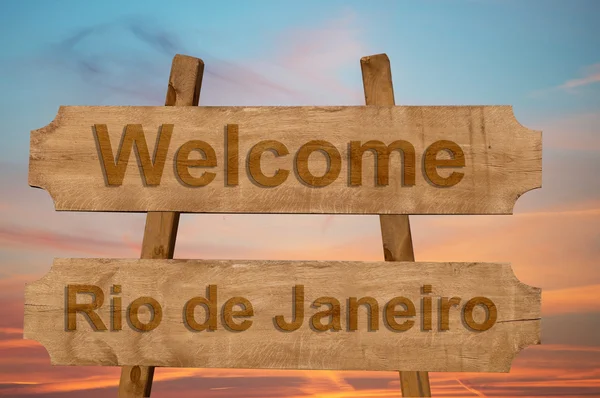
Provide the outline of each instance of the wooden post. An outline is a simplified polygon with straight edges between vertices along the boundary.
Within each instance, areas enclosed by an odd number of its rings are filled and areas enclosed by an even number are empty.
[[[366,105],[394,106],[395,104],[389,57],[385,53],[361,58],[361,67]],[[415,261],[408,215],[380,215],[380,221],[385,261]],[[402,397],[431,397],[428,374],[427,372],[400,372],[400,377]]]
[[[165,104],[167,106],[198,106],[199,98],[204,68],[204,62],[200,59],[178,54],[173,58]],[[148,212],[143,239],[141,254],[141,259],[169,259],[173,258],[180,213],[176,212]],[[121,372],[118,397],[125,398],[150,397],[154,371],[154,367],[142,366],[124,366]]]

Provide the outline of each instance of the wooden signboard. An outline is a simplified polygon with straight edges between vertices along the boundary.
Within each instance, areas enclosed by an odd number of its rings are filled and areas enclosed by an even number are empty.
[[[213,213],[340,213],[366,214],[511,214],[516,199],[525,192],[541,186],[541,133],[526,129],[517,122],[510,106],[375,106],[349,107],[68,107],[61,107],[55,120],[49,125],[31,133],[29,184],[50,192],[57,210],[106,211],[167,211]]]
[[[385,54],[361,58],[366,107],[197,107],[204,65],[197,57],[174,56],[165,107],[61,107],[53,123],[31,133],[29,184],[49,191],[57,210],[148,212],[140,259],[56,259],[48,275],[26,287],[24,335],[45,345],[54,365],[122,365],[119,398],[149,397],[155,367],[307,369],[400,371],[402,396],[431,396],[427,371],[507,372],[518,350],[540,342],[540,289],[519,283],[508,264],[478,263],[415,263],[408,214],[511,214],[516,200],[527,191],[541,186],[541,133],[521,127],[509,106],[395,106],[389,60]],[[180,213],[271,213],[380,214],[385,262],[200,260],[172,260]]]
[[[145,365],[181,367],[364,370],[401,370],[507,372],[515,355],[526,346],[540,342],[540,289],[524,285],[517,280],[508,264],[472,263],[454,263],[270,261],[57,259],[48,275],[26,287],[25,337],[39,341],[48,351],[54,365]]]

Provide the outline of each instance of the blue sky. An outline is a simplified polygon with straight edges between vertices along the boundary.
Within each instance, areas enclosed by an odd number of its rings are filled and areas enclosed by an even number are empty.
[[[535,124],[563,115],[596,112],[600,109],[600,97],[597,84],[582,85],[569,89],[560,87],[567,82],[600,73],[600,29],[596,21],[600,11],[600,2],[593,0],[531,0],[525,1],[467,0],[383,1],[375,2],[353,1],[262,1],[252,2],[160,1],[100,2],[64,1],[3,1],[0,18],[3,42],[0,69],[0,88],[4,94],[0,117],[7,123],[0,152],[4,161],[25,163],[29,130],[43,126],[52,119],[59,105],[98,104],[160,105],[173,52],[185,53],[205,59],[207,69],[232,80],[240,70],[249,71],[292,88],[297,74],[317,73],[328,79],[334,77],[345,89],[360,94],[352,96],[317,85],[305,97],[269,95],[255,87],[248,89],[239,84],[212,84],[208,74],[201,102],[205,105],[309,105],[362,104],[360,72],[357,56],[386,52],[391,59],[397,102],[408,105],[512,104],[519,122],[540,130]],[[286,73],[285,57],[299,61],[298,67]],[[212,91],[227,90],[227,94],[212,95]]]

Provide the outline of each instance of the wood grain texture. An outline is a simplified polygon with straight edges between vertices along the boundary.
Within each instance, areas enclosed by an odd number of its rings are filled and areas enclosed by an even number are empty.
[[[178,54],[173,58],[165,102],[165,106],[198,106],[204,66],[202,59]],[[173,259],[180,214],[176,212],[150,212],[147,214],[141,252],[141,259]],[[154,371],[154,366],[123,366],[121,373],[118,394],[120,398],[150,397]]]
[[[361,58],[361,67],[366,105],[395,106],[393,83],[389,58],[386,54],[378,54]],[[385,261],[415,261],[409,218],[409,215],[379,215]],[[400,378],[402,397],[430,397],[431,393],[428,372],[400,371]]]
[[[514,357],[521,348],[540,342],[540,289],[525,285],[518,281],[508,264],[468,263],[358,262],[290,261],[95,259],[55,259],[52,270],[40,280],[26,286],[24,330],[25,338],[37,340],[47,348],[53,364],[68,365],[145,365],[179,367],[360,370],[407,370],[485,372],[507,372]],[[104,292],[104,303],[96,312],[109,326],[111,286],[120,285],[123,310],[139,297],[150,297],[161,305],[162,322],[152,331],[138,332],[124,319],[122,331],[94,331],[81,313],[77,313],[77,331],[65,331],[65,286],[76,284],[96,285]],[[195,331],[184,324],[186,302],[197,296],[206,298],[208,285],[215,285],[215,307],[219,312],[215,331]],[[461,306],[450,310],[447,330],[439,331],[437,310],[435,310],[432,331],[421,331],[422,285],[432,285],[432,294],[427,294],[436,304],[439,297],[461,297]],[[497,310],[497,321],[485,332],[472,331],[464,325],[462,306],[472,299],[481,296],[492,300]],[[400,295],[413,301],[416,313],[415,326],[403,332],[395,331],[382,321],[387,302]],[[251,302],[254,314],[251,327],[241,332],[227,330],[223,325],[225,317],[221,312],[226,301],[233,297],[242,297]],[[339,300],[341,330],[318,332],[309,327],[310,319],[318,311],[329,307],[314,308],[310,305],[323,295]],[[347,299],[373,297],[380,304],[376,315],[380,321],[378,330],[368,331],[365,305],[360,305],[356,331],[347,331]],[[304,285],[304,305],[303,324],[295,331],[287,332],[275,329],[274,318],[281,314],[286,322],[291,322],[292,292],[295,285]],[[478,305],[473,312],[475,322],[482,324],[487,312]],[[140,321],[147,324],[150,319],[149,309],[140,308]],[[195,308],[196,320],[203,323],[205,313],[201,308]],[[79,302],[91,302],[91,295],[80,295]]]
[[[394,106],[352,107],[61,107],[55,120],[46,127],[32,132],[29,177],[30,185],[43,188],[52,196],[57,210],[108,211],[165,211],[225,213],[466,214],[511,214],[516,199],[525,192],[541,186],[541,133],[526,129],[517,122],[510,106]],[[157,151],[164,168],[161,175],[156,168],[142,172],[133,153],[125,168],[122,185],[107,187],[99,151],[106,146],[97,144],[93,125],[104,124],[115,156],[126,125],[141,124],[147,141],[147,156],[153,156],[159,128],[163,125],[165,146],[171,123],[173,127],[167,151]],[[403,187],[400,155],[394,151],[390,157],[389,186],[375,186],[374,151],[366,151],[362,160],[362,186],[349,186],[348,147],[351,141],[365,142],[377,139],[387,146],[398,140],[405,140],[415,147],[415,185]],[[452,187],[438,187],[425,180],[423,166],[424,154],[431,145],[440,140],[451,140],[460,146],[465,158],[464,178]],[[196,186],[186,185],[176,174],[175,158],[187,165],[199,161],[201,155],[194,150],[194,161],[178,154],[178,148],[190,141],[203,141],[213,147],[217,168],[190,168]],[[261,157],[261,171],[269,179],[276,173],[289,173],[285,181],[276,181],[274,186],[262,186],[250,177],[249,172],[255,166],[246,164],[250,149],[266,139],[280,142],[290,153],[286,155],[267,150]],[[237,185],[227,185],[224,165],[229,158],[224,151],[226,125],[238,125],[239,180]],[[307,153],[319,147],[316,141],[328,141],[338,153],[329,165],[321,151],[311,152],[307,171],[304,163]],[[452,170],[437,169],[444,179]],[[134,136],[138,130],[130,126],[128,134]],[[144,186],[142,175],[146,175],[149,186]],[[160,185],[152,185],[159,177]]]

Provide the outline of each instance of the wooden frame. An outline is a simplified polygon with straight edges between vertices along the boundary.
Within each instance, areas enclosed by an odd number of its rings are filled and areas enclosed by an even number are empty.
[[[416,263],[408,214],[511,214],[515,202],[524,192],[541,186],[541,133],[524,128],[515,119],[510,106],[436,107],[396,107],[389,59],[384,53],[360,59],[366,107],[198,107],[204,64],[200,59],[176,54],[173,60],[165,103],[168,107],[61,107],[54,122],[31,133],[29,185],[48,190],[58,211],[134,211],[147,213],[140,259],[57,259],[47,276],[26,287],[24,335],[45,345],[54,364],[122,366],[118,393],[120,397],[150,397],[155,366],[277,369],[398,370],[403,396],[431,396],[428,371],[468,371],[507,372],[514,356],[525,346],[540,343],[541,290],[519,282],[508,263]],[[180,212],[234,213],[379,214],[385,262],[213,260],[173,260]],[[261,153],[271,150],[277,158],[291,155],[283,142],[287,138],[297,151],[292,164],[298,181],[285,183],[291,166],[275,166],[274,176],[262,172]],[[224,173],[191,174],[190,167],[217,167],[217,155],[223,160]],[[245,170],[250,181],[239,182],[239,152],[247,154]],[[150,156],[142,122],[151,127],[150,140],[156,138],[154,154]],[[389,176],[391,151],[400,152],[393,183]],[[368,307],[367,326],[358,328],[358,306]],[[308,157],[315,151],[326,154],[309,170]],[[217,283],[228,298],[221,308],[217,303]],[[292,285],[291,321],[286,321],[286,302]],[[226,126],[223,147],[215,151],[209,142],[221,141],[222,126]],[[313,137],[327,134],[341,142],[336,145]],[[414,186],[417,166],[421,169],[425,184]],[[303,309],[331,305],[329,309],[310,315]],[[77,328],[77,318],[86,317],[91,329]],[[255,321],[257,326],[232,342],[230,332],[246,332]],[[373,186],[363,186],[364,172],[373,176]],[[246,129],[249,139],[239,140],[239,125]],[[198,321],[196,307],[204,306],[204,321]],[[374,158],[363,169],[363,157],[367,152]],[[207,284],[206,297],[198,296],[198,287]],[[166,161],[173,165],[161,184]],[[263,135],[270,137],[252,146],[251,140]],[[122,138],[115,154],[110,142]],[[436,168],[452,168],[444,178]],[[78,301],[78,295],[91,296],[91,301]],[[364,137],[380,133],[383,141]],[[127,160],[135,150],[137,165]],[[111,294],[110,305],[104,306],[105,294]],[[340,174],[347,176],[347,183],[335,180]],[[200,338],[185,334],[206,331]],[[264,340],[269,342],[272,351],[264,351]],[[197,149],[201,159],[188,156]],[[418,328],[412,318],[421,315]],[[251,318],[238,323],[233,317]],[[396,289],[410,292],[400,297]],[[176,119],[179,134],[173,134]],[[380,317],[387,330],[379,328]],[[464,178],[466,184],[453,189]],[[141,306],[147,311],[139,318]],[[369,333],[380,331],[377,339]],[[192,137],[200,133],[203,141]]]
[[[200,59],[181,55],[176,55],[173,61],[165,106],[198,106],[204,65]],[[141,258],[173,258],[174,249],[180,213],[170,212],[148,212],[143,241]],[[360,60],[362,73],[366,105],[395,105],[394,92],[389,59],[385,53],[364,57]],[[409,218],[408,215],[379,215],[385,261],[415,261]],[[119,398],[150,397],[154,367],[135,366],[122,368],[119,390]],[[428,372],[405,372],[399,371],[402,395],[406,397],[430,397],[431,393]]]
[[[181,55],[176,55],[173,61],[165,104],[167,106],[198,106],[204,66],[200,59]],[[148,212],[142,247],[142,258],[173,258],[179,218],[179,213],[171,212]],[[366,105],[395,105],[392,77],[389,59],[385,53],[361,58],[361,66]],[[380,215],[380,220],[385,261],[415,261],[408,215]],[[150,397],[154,371],[154,367],[122,367],[119,389],[119,398]],[[431,396],[428,372],[399,372],[399,374],[403,396],[427,397]]]

